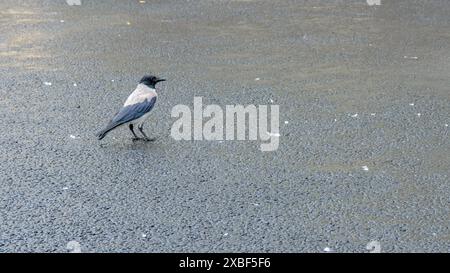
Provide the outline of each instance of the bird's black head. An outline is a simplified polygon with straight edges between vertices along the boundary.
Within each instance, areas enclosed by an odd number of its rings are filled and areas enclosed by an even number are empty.
[[[148,86],[148,87],[155,88],[155,85],[159,82],[164,81],[166,80],[155,76],[150,75],[146,75],[141,79],[139,83]]]

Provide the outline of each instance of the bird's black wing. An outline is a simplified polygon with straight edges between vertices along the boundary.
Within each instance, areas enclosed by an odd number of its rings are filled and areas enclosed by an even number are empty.
[[[126,123],[139,118],[150,111],[151,111],[154,106],[156,101],[156,97],[152,97],[150,100],[146,99],[142,102],[131,105],[126,106],[121,109],[115,116],[111,121],[110,124],[114,125],[118,125]]]
[[[156,102],[156,97],[152,97],[150,100],[146,99],[142,102],[126,106],[121,109],[113,118],[103,130],[97,133],[97,138],[102,139],[110,131],[119,126],[123,124],[139,118],[145,114],[152,110]]]

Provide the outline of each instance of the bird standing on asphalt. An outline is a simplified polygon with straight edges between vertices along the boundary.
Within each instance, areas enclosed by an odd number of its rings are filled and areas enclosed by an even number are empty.
[[[151,141],[155,140],[147,137],[143,130],[143,125],[145,121],[149,116],[150,112],[154,106],[157,98],[157,94],[155,90],[156,83],[166,80],[153,76],[144,76],[140,81],[137,87],[126,100],[123,106],[107,125],[104,129],[97,133],[97,136],[99,140],[103,139],[108,132],[122,125],[128,125],[133,135],[133,141],[142,140],[147,141]],[[138,137],[134,130],[136,124],[143,137]]]

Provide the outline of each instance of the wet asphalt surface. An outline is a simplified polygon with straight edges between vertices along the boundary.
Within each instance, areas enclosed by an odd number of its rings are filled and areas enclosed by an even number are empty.
[[[382,252],[448,252],[450,248],[450,128],[450,1],[382,0],[381,6],[368,6],[365,1],[213,1],[84,1],[81,6],[69,6],[63,1],[29,1],[3,0],[0,5],[0,252],[68,252],[67,243],[75,240],[84,252],[323,252],[325,248],[333,252],[366,252],[368,242],[379,241]],[[204,104],[275,104],[280,106],[280,147],[274,152],[260,152],[258,141],[176,141],[169,135],[174,119],[169,114],[176,104],[192,105],[194,96],[202,96]],[[159,99],[146,129],[157,141],[149,143],[132,143],[128,129],[118,129],[99,142],[94,135],[120,106],[143,75],[150,72],[169,79],[159,87]]]

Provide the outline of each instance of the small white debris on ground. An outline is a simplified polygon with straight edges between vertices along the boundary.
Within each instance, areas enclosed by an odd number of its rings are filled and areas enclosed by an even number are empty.
[[[261,79],[259,78],[255,78],[255,81],[259,81]]]
[[[412,103],[409,103],[410,106],[414,106],[416,104]]]
[[[333,250],[331,248],[327,247],[325,247],[324,250],[326,252],[330,252]]]
[[[131,25],[131,22],[127,21],[126,23],[127,25]]]
[[[142,238],[146,238],[148,236],[146,234],[142,233],[141,237],[142,235]]]
[[[68,136],[73,139],[76,139],[80,137],[73,135]]]
[[[224,233],[223,236],[228,236],[228,233]]]
[[[375,116],[377,114],[375,113],[371,113],[371,116]]]
[[[146,1],[142,0],[141,0],[138,2],[142,4],[146,3]]]
[[[444,124],[445,127],[448,127],[450,125],[448,124]]]
[[[257,203],[253,203],[254,206],[259,206],[259,204]]]
[[[416,60],[419,58],[415,56],[410,57],[412,56],[404,56],[404,59],[409,59]]]
[[[362,169],[365,171],[369,171],[369,170],[368,166],[364,166],[366,165],[362,166]]]
[[[270,103],[273,103],[274,102],[273,99],[270,99]]]
[[[285,124],[288,124],[290,122],[288,121],[284,121]]]
[[[76,87],[77,87],[77,83],[73,83],[73,86]]]
[[[53,84],[50,82],[43,82],[43,84],[47,86],[51,86]]]
[[[334,119],[334,122],[337,122],[337,119]]]
[[[357,114],[353,114],[355,115],[351,115],[351,117],[357,117],[359,115]]]
[[[278,133],[271,133],[267,132],[267,134],[271,136],[280,137],[280,134]]]
[[[82,0],[66,0],[66,3],[71,6],[75,6],[74,5],[78,6],[82,4],[81,1]]]
[[[420,117],[421,115],[421,113],[417,113],[417,116]]]
[[[366,0],[367,4],[370,6],[374,6],[374,5],[378,6],[381,5],[381,0]]]
[[[374,240],[374,241],[369,242],[366,246],[366,249],[369,250],[370,253],[381,253],[381,245],[379,241]]]
[[[116,80],[112,79],[111,82],[114,82]]]
[[[70,253],[81,253],[81,246],[79,242],[72,240],[73,241],[69,241],[66,246],[66,249],[69,250]]]
[[[66,21],[64,20],[60,20],[61,23],[64,23]]]
[[[64,187],[61,189],[66,190],[70,189],[68,188],[70,187]]]

